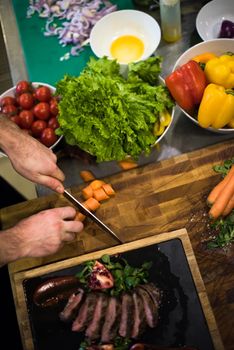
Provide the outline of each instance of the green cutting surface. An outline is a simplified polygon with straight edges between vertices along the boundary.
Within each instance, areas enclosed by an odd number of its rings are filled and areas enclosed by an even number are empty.
[[[70,56],[70,59],[61,61],[60,58],[64,56],[65,53],[70,52],[71,46],[62,47],[59,43],[57,36],[49,37],[44,36],[43,32],[47,20],[39,17],[36,12],[31,18],[27,18],[27,9],[29,5],[29,0],[12,0],[15,15],[25,59],[26,66],[30,82],[31,81],[48,83],[53,85],[66,74],[75,75],[79,75],[79,74],[85,66],[91,55],[94,55],[89,46],[85,47],[83,52],[78,56]],[[125,9],[129,9],[133,8],[132,0],[120,0],[111,2],[117,4],[118,10]]]

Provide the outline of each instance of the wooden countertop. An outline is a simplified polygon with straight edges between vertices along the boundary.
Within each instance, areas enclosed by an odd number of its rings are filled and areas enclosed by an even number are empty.
[[[224,344],[225,349],[229,350],[234,349],[234,320],[233,316],[234,302],[234,284],[233,263],[234,249],[232,245],[226,249],[208,250],[205,243],[209,238],[206,198],[213,186],[220,181],[220,176],[213,172],[212,166],[232,157],[234,153],[234,141],[228,141],[162,161],[117,174],[103,180],[111,183],[116,191],[116,196],[102,204],[96,215],[112,228],[125,242],[129,242],[154,235],[183,228],[187,229],[209,298]],[[26,270],[69,258],[107,248],[116,245],[115,241],[93,223],[87,222],[84,231],[78,235],[76,241],[66,245],[60,252],[53,256],[41,259],[26,259],[10,264],[9,269],[11,275],[17,272]],[[3,228],[13,225],[20,219],[43,209],[62,205],[66,200],[56,195],[52,195],[21,203],[1,210],[0,217]],[[80,196],[82,185],[71,189],[73,194],[78,197]]]

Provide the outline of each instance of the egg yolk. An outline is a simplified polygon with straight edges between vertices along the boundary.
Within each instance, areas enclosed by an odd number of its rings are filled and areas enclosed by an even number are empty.
[[[130,35],[125,35],[119,37],[113,41],[111,45],[110,52],[113,58],[118,60],[117,61],[120,63],[124,63],[126,64],[140,59],[143,54],[144,50],[144,44],[142,40],[134,36]]]

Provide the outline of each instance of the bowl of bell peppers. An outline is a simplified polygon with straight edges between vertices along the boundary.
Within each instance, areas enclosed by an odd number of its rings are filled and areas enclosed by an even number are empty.
[[[216,133],[229,133],[234,132],[234,43],[233,39],[216,39],[200,43],[190,48],[182,54],[176,62],[172,71],[165,79],[165,83],[175,101],[185,115],[193,122],[203,128]]]

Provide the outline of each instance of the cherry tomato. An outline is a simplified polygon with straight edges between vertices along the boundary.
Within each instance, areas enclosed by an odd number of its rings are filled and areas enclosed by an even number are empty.
[[[20,106],[24,109],[27,109],[28,110],[32,108],[34,104],[34,99],[32,94],[30,93],[22,93],[19,97],[19,102]]]
[[[20,126],[20,119],[19,115],[12,115],[14,116],[10,116],[9,119],[13,122],[19,126]]]
[[[32,124],[34,120],[34,116],[32,111],[28,110],[22,110],[19,115],[20,121],[20,127],[23,129],[30,129]]]
[[[48,127],[49,127],[55,130],[56,129],[60,126],[59,125],[58,121],[56,117],[51,117],[48,121]]]
[[[14,115],[17,114],[18,110],[16,106],[14,105],[12,105],[8,104],[10,105],[6,105],[2,108],[1,112],[4,114]]]
[[[32,135],[36,137],[40,137],[42,133],[42,132],[47,126],[47,125],[46,121],[42,120],[37,120],[33,122],[31,128],[32,131]]]
[[[39,102],[38,104],[34,106],[33,111],[34,115],[39,119],[43,120],[47,120],[49,118],[50,114],[50,108],[48,103],[44,102]]]
[[[15,98],[11,96],[6,96],[2,98],[0,102],[0,106],[3,106],[1,107],[8,105],[15,105],[17,103]]]
[[[55,143],[57,139],[57,136],[52,128],[47,128],[49,127],[45,128],[42,132],[40,140],[42,143],[48,147],[49,147]]]
[[[55,116],[59,115],[58,114],[58,103],[56,99],[54,97],[52,100],[51,98],[50,105],[50,110],[51,114],[53,114]]]
[[[35,94],[36,99],[40,101],[41,102],[49,102],[51,98],[51,93],[50,89],[46,86],[41,86],[37,88],[36,87]]]
[[[15,94],[21,95],[22,93],[29,92],[31,90],[31,86],[29,82],[25,81],[19,81],[16,86],[15,92],[17,93]]]

